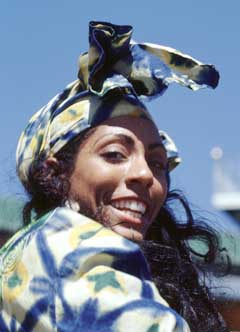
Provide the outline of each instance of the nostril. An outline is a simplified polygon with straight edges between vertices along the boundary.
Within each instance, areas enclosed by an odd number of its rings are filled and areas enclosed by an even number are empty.
[[[131,174],[129,174],[129,175],[126,182],[129,184],[137,184],[141,185],[145,187],[150,187],[153,183],[154,180],[152,172],[147,170],[142,169],[137,172],[136,168],[135,171]]]

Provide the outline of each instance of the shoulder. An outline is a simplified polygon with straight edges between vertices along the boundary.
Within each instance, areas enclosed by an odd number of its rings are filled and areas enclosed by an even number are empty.
[[[138,245],[125,239],[94,221],[65,208],[57,208],[53,212],[33,226],[33,224],[21,234],[17,235],[5,252],[5,259],[21,242],[20,255],[15,255],[14,263],[4,270],[2,276],[2,309],[0,313],[0,327],[4,326],[5,330],[11,330],[5,326],[9,320],[7,308],[11,308],[11,319],[15,319],[20,327],[28,322],[26,318],[33,314],[36,324],[44,324],[44,331],[56,331],[57,327],[67,324],[70,315],[72,325],[80,324],[86,331],[91,324],[93,331],[103,330],[110,324],[113,331],[117,330],[122,331],[136,330],[143,332],[152,330],[156,331],[165,329],[170,332],[182,331],[186,332],[188,329],[183,320],[169,308],[150,281],[150,276],[147,265]]]
[[[11,267],[21,254],[21,253],[23,249],[30,240],[33,235],[41,228],[51,215],[54,212],[50,211],[52,212],[48,213],[42,217],[37,220],[34,220],[28,225],[19,230],[16,234],[14,234],[0,250],[0,259],[1,273],[6,270],[11,269]]]
[[[99,223],[85,216],[75,212],[67,208],[56,208],[53,212],[38,229],[32,237],[28,247],[32,248],[25,254],[33,255],[45,264],[46,261],[50,260],[60,268],[60,266],[77,266],[78,272],[82,273],[84,269],[93,265],[107,265],[135,275],[141,274],[145,279],[150,279],[150,276],[145,259],[138,245],[126,239]],[[130,260],[132,264],[127,264]]]
[[[99,223],[67,208],[57,208],[21,230],[4,246],[0,252],[1,269],[0,276],[8,276],[20,262],[24,262],[28,271],[36,271],[37,267],[41,264],[41,270],[47,270],[52,266],[46,267],[48,261],[58,265],[72,264],[77,261],[83,266],[84,260],[88,262],[92,261],[116,267],[125,272],[126,269],[134,274],[140,274],[139,267],[144,266],[144,277],[148,279],[150,278],[144,257],[138,245],[125,239]],[[137,264],[126,264],[128,258]]]
[[[144,258],[138,246],[125,239],[94,221],[67,208],[58,208],[25,228],[15,235],[5,247],[1,255],[2,261],[0,279],[1,300],[7,303],[16,302],[21,303],[25,301],[26,297],[33,300],[35,299],[35,295],[39,296],[39,287],[42,288],[42,282],[45,286],[56,282],[62,280],[66,283],[71,280],[78,278],[86,274],[94,268],[103,266],[125,272],[142,279],[150,279],[150,275]]]

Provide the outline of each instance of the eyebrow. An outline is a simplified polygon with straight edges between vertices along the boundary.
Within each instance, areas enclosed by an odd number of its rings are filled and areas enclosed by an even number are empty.
[[[123,141],[128,145],[131,147],[135,146],[134,145],[134,141],[130,136],[120,133],[115,133],[113,134],[108,134],[103,137],[103,138],[110,135],[111,136],[116,137]],[[153,150],[157,148],[161,148],[161,149],[165,150],[165,148],[162,142],[158,142],[150,144],[148,148],[149,150]]]
[[[94,146],[103,139],[108,136],[110,136],[114,138],[119,139],[131,147],[135,146],[134,145],[134,140],[129,136],[124,134],[118,133],[113,133],[115,134],[110,133],[108,134],[107,134],[101,137],[94,145]]]
[[[118,134],[114,134],[114,136],[116,136],[122,140],[128,145],[132,147],[133,145],[134,147],[134,140],[129,136],[124,134],[120,134],[120,133]]]

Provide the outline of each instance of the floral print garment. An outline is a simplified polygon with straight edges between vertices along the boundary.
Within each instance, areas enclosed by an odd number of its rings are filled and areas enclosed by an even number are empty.
[[[147,264],[137,244],[127,240],[96,222],[67,208],[57,208],[19,232],[1,251],[1,299],[0,332],[72,332],[190,332],[186,322],[175,312],[168,305],[158,292],[155,286],[151,281]]]

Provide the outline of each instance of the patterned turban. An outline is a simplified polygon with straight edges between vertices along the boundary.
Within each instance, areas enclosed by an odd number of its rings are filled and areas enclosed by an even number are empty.
[[[145,117],[153,119],[142,102],[163,94],[170,83],[175,82],[194,90],[208,86],[214,88],[218,85],[219,75],[213,66],[204,64],[172,48],[148,43],[136,43],[131,38],[133,30],[131,26],[121,26],[103,22],[89,22],[89,51],[81,55],[79,59],[79,66],[78,79],[67,86],[62,92],[57,95],[45,106],[38,111],[30,120],[28,125],[22,134],[18,144],[16,157],[18,174],[22,182],[26,184],[28,180],[29,172],[34,161],[44,152],[46,158],[55,154],[75,137],[88,128],[97,125],[106,119],[126,115],[136,117]],[[167,134],[160,131],[166,149],[169,162],[169,170],[173,169],[180,161],[176,146]]]

